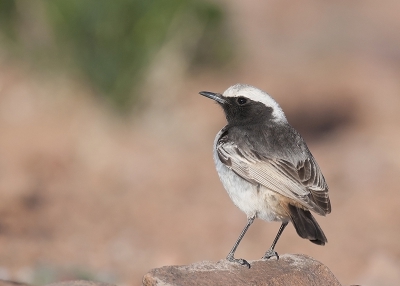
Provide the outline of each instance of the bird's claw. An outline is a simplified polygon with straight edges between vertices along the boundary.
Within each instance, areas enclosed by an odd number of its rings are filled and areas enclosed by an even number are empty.
[[[233,256],[228,256],[226,259],[231,262],[240,264],[241,265],[245,266],[249,268],[252,266],[244,259],[239,258],[241,259],[234,258]]]
[[[277,252],[272,249],[269,249],[262,258],[263,259],[269,259],[275,256],[277,259],[278,260],[279,260],[279,256]]]

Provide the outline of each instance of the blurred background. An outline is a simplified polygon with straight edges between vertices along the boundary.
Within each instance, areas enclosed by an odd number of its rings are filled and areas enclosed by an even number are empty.
[[[203,260],[218,261],[226,256],[247,221],[245,215],[233,205],[218,179],[212,159],[212,145],[215,135],[225,124],[223,113],[217,105],[197,93],[202,90],[221,92],[237,82],[252,84],[268,92],[280,103],[290,122],[304,137],[323,171],[330,188],[332,213],[326,217],[317,217],[330,242],[323,248],[298,237],[293,227],[288,227],[276,247],[279,253],[305,253],[326,264],[344,285],[400,285],[400,175],[400,33],[399,2],[393,0],[377,1],[300,1],[178,0],[160,1],[121,0],[117,2],[103,0],[0,0],[0,277],[39,285],[65,279],[91,279],[123,285],[140,285],[142,276],[152,268],[174,264],[187,264]],[[236,256],[252,260],[259,259],[269,247],[280,225],[256,220],[240,245]]]

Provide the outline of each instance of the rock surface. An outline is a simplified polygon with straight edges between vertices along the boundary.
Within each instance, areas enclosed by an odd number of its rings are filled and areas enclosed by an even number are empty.
[[[117,285],[106,283],[93,281],[83,280],[69,280],[71,281],[66,281],[56,282],[49,284],[45,285],[48,286],[115,286]],[[0,286],[30,286],[32,285],[20,282],[19,282],[7,280],[0,280]]]
[[[273,286],[288,285],[306,286],[317,285],[339,286],[341,285],[329,269],[321,263],[308,256],[302,255],[287,254],[281,256],[278,261],[274,259],[267,261],[260,260],[254,261],[248,261],[251,265],[251,269],[222,260],[216,263],[207,261],[200,262],[184,266],[166,266],[152,270],[143,277],[142,286],[156,286],[201,285],[269,285]]]
[[[28,286],[30,285],[20,282],[12,281],[8,280],[4,280],[0,279],[0,286]]]
[[[72,281],[67,281],[57,282],[46,285],[47,286],[115,286],[115,285],[107,283],[91,281],[83,280],[70,280]]]

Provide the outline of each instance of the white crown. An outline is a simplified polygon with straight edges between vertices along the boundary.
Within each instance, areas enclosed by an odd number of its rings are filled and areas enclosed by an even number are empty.
[[[250,85],[244,84],[235,84],[227,89],[223,94],[224,97],[244,97],[254,101],[263,103],[264,105],[273,109],[272,115],[276,118],[276,121],[282,121],[287,122],[285,115],[283,111],[277,102],[270,96],[265,92],[257,88]]]

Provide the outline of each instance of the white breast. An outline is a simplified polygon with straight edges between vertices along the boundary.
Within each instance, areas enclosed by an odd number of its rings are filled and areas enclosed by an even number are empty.
[[[217,135],[214,141],[213,157],[219,177],[222,183],[233,203],[249,217],[257,217],[263,220],[270,221],[286,221],[288,217],[283,217],[277,214],[275,210],[280,208],[278,198],[275,192],[269,190],[262,186],[258,186],[250,183],[240,177],[222,163],[218,157],[217,150],[216,151],[217,142],[222,132],[222,129]]]

